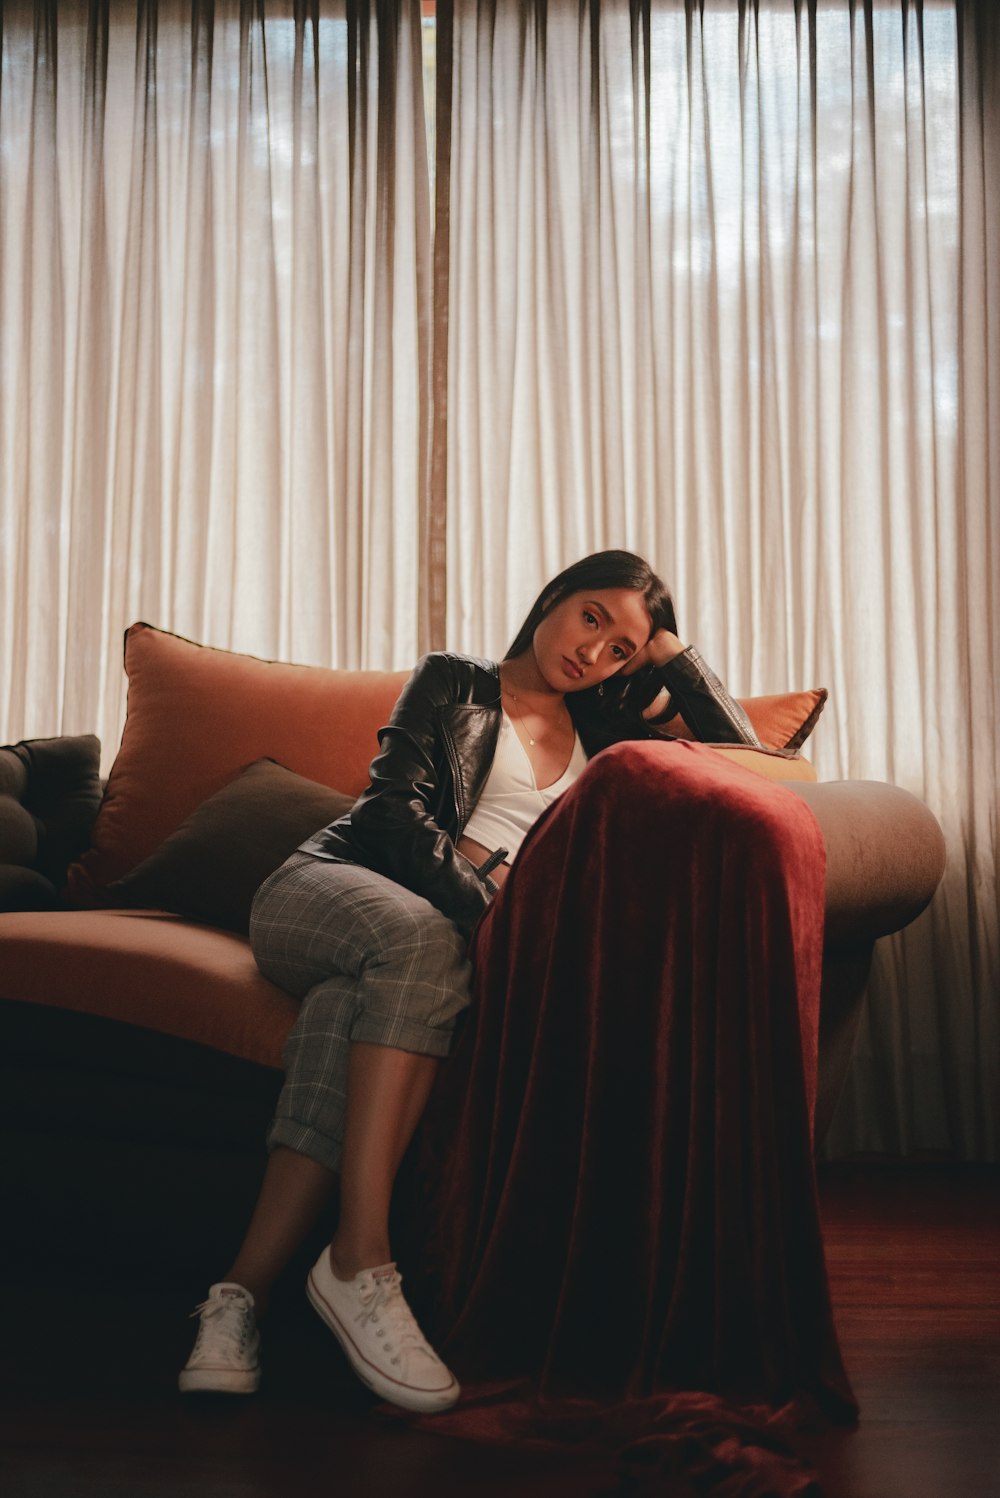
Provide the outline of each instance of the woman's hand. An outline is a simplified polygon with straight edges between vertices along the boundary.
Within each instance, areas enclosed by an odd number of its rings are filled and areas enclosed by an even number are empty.
[[[621,674],[627,676],[646,666],[661,666],[681,653],[687,648],[676,635],[662,627],[654,633],[644,647],[635,653],[622,668]]]
[[[664,628],[657,630],[644,647],[635,654],[622,669],[621,675],[630,675],[646,666],[659,667],[683,652],[687,648],[675,634]],[[664,686],[645,708],[642,715],[646,720],[660,716],[667,711],[670,701],[670,695]]]

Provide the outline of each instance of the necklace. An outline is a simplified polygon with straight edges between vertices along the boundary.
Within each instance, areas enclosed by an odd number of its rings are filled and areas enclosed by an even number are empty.
[[[523,731],[528,738],[529,747],[535,747],[537,741],[529,732],[519,709],[517,695],[510,685],[502,686],[502,690],[505,691],[511,700],[517,720],[520,724]],[[556,727],[554,719],[551,727]]]
[[[527,729],[517,704],[517,694],[508,686],[506,690],[513,703],[515,713],[523,731],[527,734],[530,747],[534,747],[536,741],[530,734]]]

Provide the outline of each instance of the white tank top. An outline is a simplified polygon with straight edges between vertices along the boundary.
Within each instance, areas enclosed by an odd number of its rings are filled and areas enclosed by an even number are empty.
[[[587,758],[577,733],[567,768],[556,782],[542,789],[538,787],[530,760],[508,716],[504,712],[495,756],[481,796],[463,833],[486,849],[506,848],[511,859],[519,848],[527,832],[544,810],[570,786],[586,766]]]

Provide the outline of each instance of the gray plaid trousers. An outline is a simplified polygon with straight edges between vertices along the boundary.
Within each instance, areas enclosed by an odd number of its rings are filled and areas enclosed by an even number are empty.
[[[464,940],[451,921],[419,895],[360,865],[332,862],[298,851],[262,884],[254,899],[249,940],[263,976],[302,1001],[284,1050],[286,1078],[268,1134],[268,1148],[281,1144],[338,1170],[343,1139],[349,1046],[353,1042],[371,1043],[438,1057],[447,1056],[457,1014],[469,1004],[469,964]]]

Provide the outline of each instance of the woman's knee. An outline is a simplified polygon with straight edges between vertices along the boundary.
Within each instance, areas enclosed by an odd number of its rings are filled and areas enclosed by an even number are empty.
[[[452,1031],[457,1017],[470,1003],[470,969],[465,942],[452,923],[433,907],[426,906],[395,911],[363,975],[358,1015],[350,1038],[438,1056],[448,1053]]]
[[[419,898],[363,866],[339,863],[297,853],[261,886],[253,906],[250,928],[251,949],[263,974],[299,996],[330,976],[359,977],[372,955],[378,953],[399,923],[405,933],[411,923],[405,907]]]
[[[414,897],[412,902],[402,901],[388,913],[380,932],[377,947],[377,961],[382,965],[407,969],[417,968],[424,972],[447,973],[466,968],[466,942],[453,923],[438,910],[420,897]]]
[[[350,1036],[442,1055],[447,1047],[430,1032],[452,1029],[456,1015],[469,1003],[469,970],[465,942],[453,923],[423,897],[362,866],[328,863],[299,853],[264,885],[255,909],[252,943],[257,963],[268,978],[305,1000],[296,1033],[310,1027],[310,1016],[334,1001],[341,1015],[350,1010]],[[398,1042],[404,1031],[410,1040]]]
[[[797,801],[781,784],[735,764],[705,745],[679,741],[628,741],[612,746],[595,757],[569,794],[601,816],[629,829],[632,835],[655,843],[661,836],[683,836],[686,829],[693,836],[711,829],[729,839],[756,837],[762,845],[781,841],[801,817]]]

